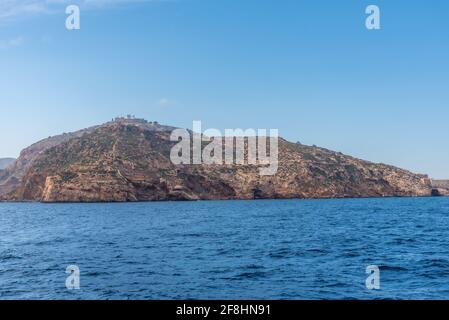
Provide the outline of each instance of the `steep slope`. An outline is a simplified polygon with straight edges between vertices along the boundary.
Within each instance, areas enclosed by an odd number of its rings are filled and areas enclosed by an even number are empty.
[[[260,176],[258,165],[172,165],[169,156],[173,143],[169,139],[172,128],[137,120],[111,122],[65,140],[38,153],[28,166],[20,181],[13,190],[3,195],[3,199],[54,202],[133,201],[168,200],[223,199],[300,198],[369,197],[402,196],[430,196],[432,191],[431,184],[427,176],[414,174],[405,170],[382,164],[376,164],[346,156],[326,149],[296,144],[280,139],[279,144],[279,169],[275,176]]]
[[[30,146],[22,151],[18,159],[10,163],[8,167],[0,171],[0,196],[10,193],[18,187],[26,171],[32,164],[35,159],[41,154],[47,150],[62,143],[71,139],[71,138],[78,137],[86,133],[91,132],[98,127],[92,127],[85,129],[72,133],[66,133],[44,139]]]

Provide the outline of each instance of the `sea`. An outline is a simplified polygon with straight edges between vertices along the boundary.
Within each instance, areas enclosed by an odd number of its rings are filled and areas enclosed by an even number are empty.
[[[99,299],[103,300],[252,299],[318,300],[327,299],[449,299],[449,198],[414,198],[222,201],[75,204],[0,203],[0,299]]]

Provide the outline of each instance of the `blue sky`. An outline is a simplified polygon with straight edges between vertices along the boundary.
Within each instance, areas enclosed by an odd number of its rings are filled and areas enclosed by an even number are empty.
[[[449,178],[448,122],[449,118],[449,3],[445,0],[384,1],[342,0],[169,0],[165,1],[125,0],[5,0],[0,3],[0,88],[1,134],[0,157],[17,156],[21,149],[42,138],[105,122],[116,116],[130,113],[143,118],[181,127],[191,127],[192,120],[201,120],[205,128],[278,128],[281,136],[293,141],[318,145],[368,160],[396,165],[437,178]],[[81,4],[81,30],[69,31],[65,29],[65,6],[74,3]],[[370,31],[365,28],[365,8],[370,4],[379,5],[382,30]]]

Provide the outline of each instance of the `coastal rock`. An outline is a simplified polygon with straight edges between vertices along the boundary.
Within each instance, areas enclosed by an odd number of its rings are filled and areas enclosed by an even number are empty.
[[[0,172],[0,196],[3,200],[57,202],[109,202],[171,200],[234,199],[315,198],[376,197],[407,196],[432,196],[431,180],[425,175],[416,174],[389,165],[372,163],[322,148],[294,143],[279,138],[279,166],[276,176],[260,176],[259,165],[174,165],[170,160],[170,151],[175,142],[170,141],[170,134],[174,128],[136,119],[122,119],[67,135],[54,137],[43,141],[23,151],[20,158],[5,172]]]
[[[432,180],[431,182],[433,190],[432,191],[432,195],[437,196],[449,196],[449,180]]]

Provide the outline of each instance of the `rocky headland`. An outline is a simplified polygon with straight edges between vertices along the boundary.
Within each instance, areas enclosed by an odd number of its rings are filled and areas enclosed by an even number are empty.
[[[125,119],[121,118],[98,126],[45,139],[23,150],[19,158],[0,171],[0,199],[6,201],[77,202],[110,202],[172,200],[310,198],[387,197],[405,197],[443,195],[446,189],[434,187],[428,176],[414,173],[393,166],[365,161],[323,148],[294,143],[279,138],[279,167],[275,176],[260,176],[259,165],[227,165],[223,164],[201,165],[174,165],[170,160],[170,150],[176,142],[170,141],[170,134],[174,128],[139,119]]]

